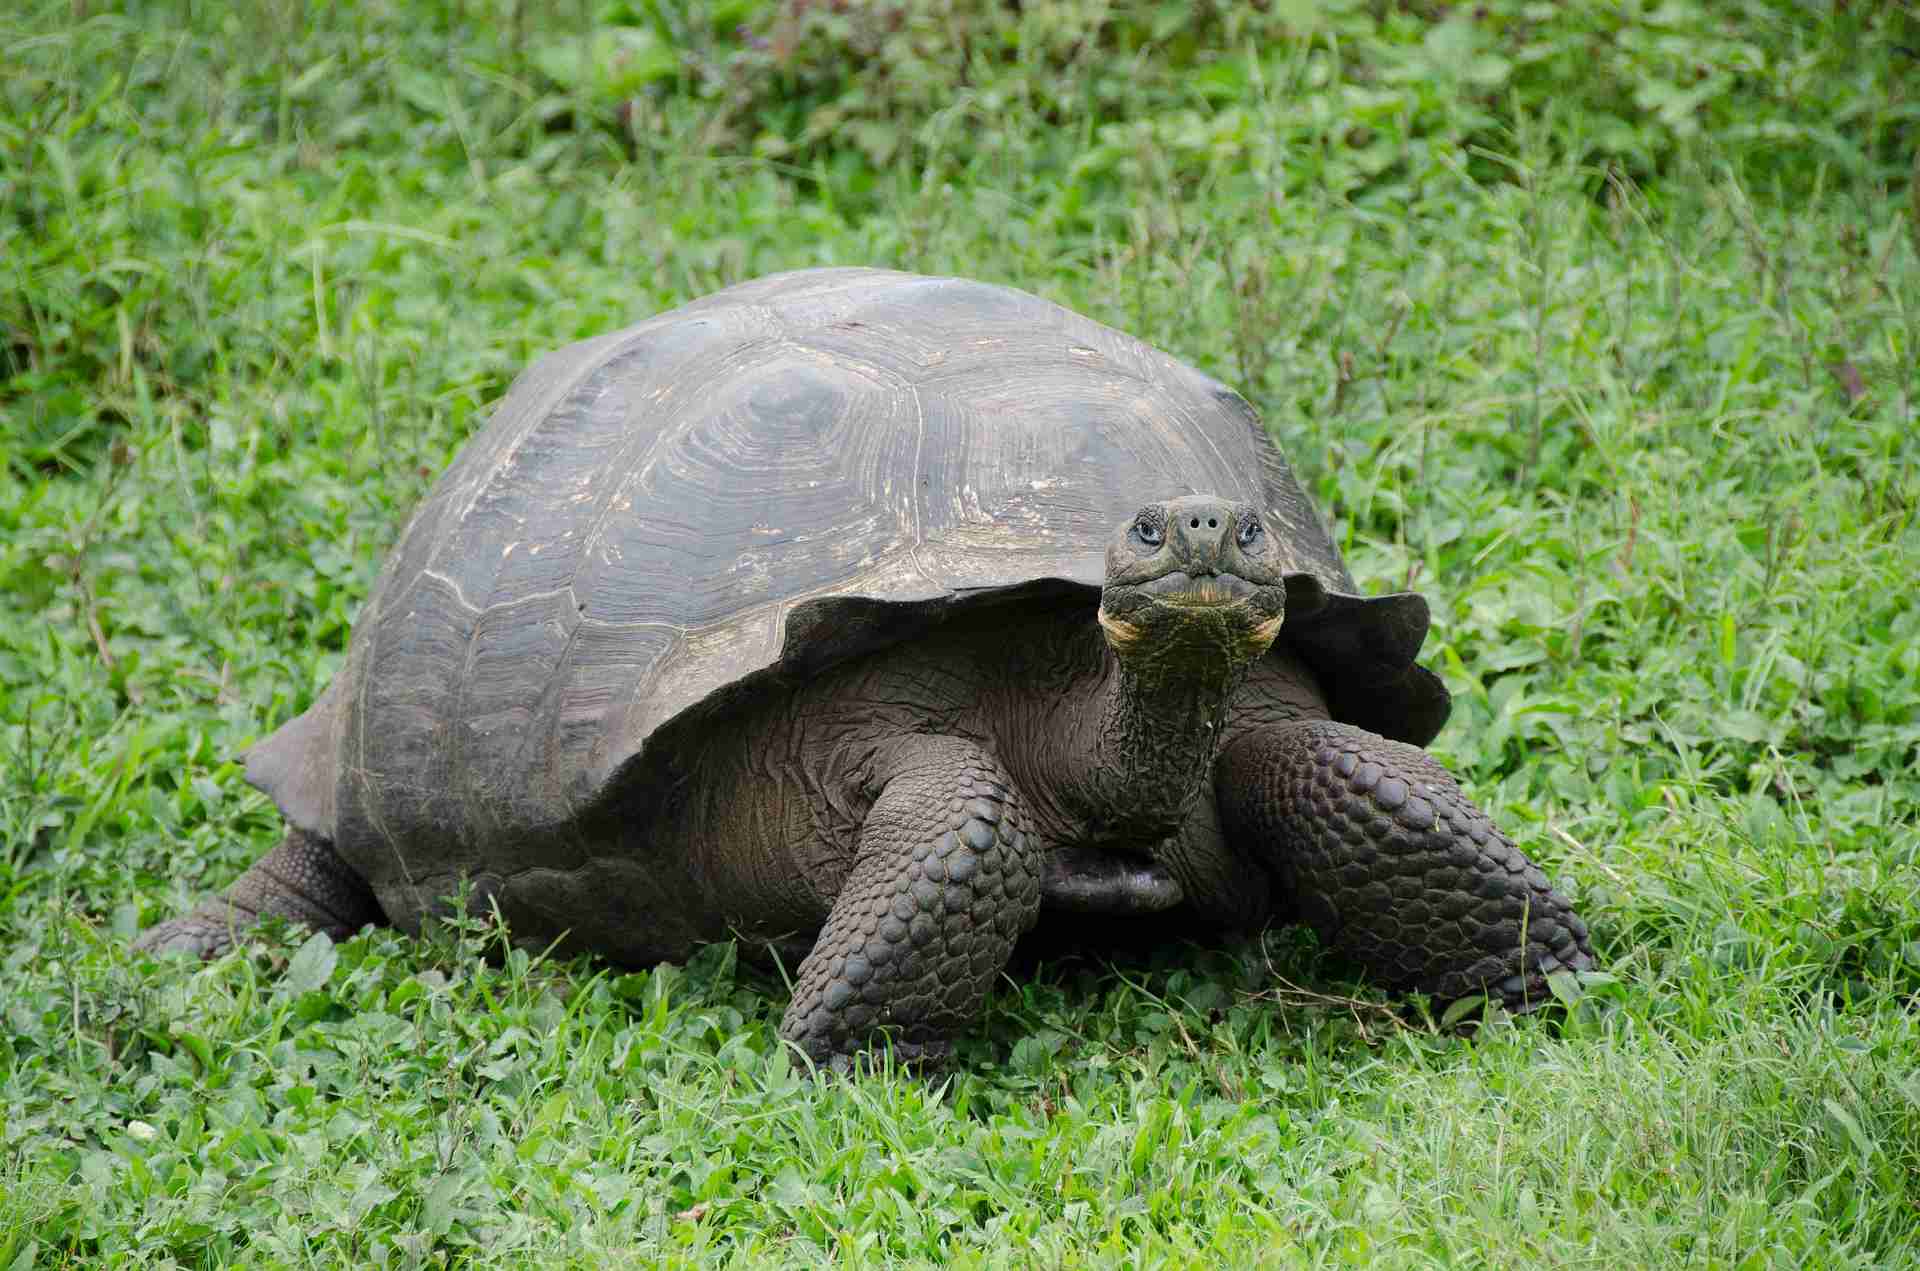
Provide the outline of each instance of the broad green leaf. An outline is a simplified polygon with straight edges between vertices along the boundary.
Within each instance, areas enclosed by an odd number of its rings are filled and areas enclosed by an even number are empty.
[[[333,942],[326,932],[316,931],[303,943],[290,960],[281,981],[281,992],[290,997],[297,997],[320,990],[326,986],[337,963],[338,954]]]

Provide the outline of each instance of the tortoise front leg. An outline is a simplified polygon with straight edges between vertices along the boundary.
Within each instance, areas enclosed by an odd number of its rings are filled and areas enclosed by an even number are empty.
[[[915,1064],[943,1060],[954,1034],[977,1017],[989,989],[1005,965],[1018,937],[1032,925],[1039,911],[1039,856],[1023,832],[1012,787],[984,750],[958,738],[918,738],[897,757],[862,826],[856,862],[799,974],[780,1032],[817,1062],[842,1070],[871,1042],[890,1037],[897,1057]]]
[[[183,952],[204,960],[225,953],[232,945],[237,934],[274,915],[326,932],[335,940],[346,940],[368,923],[384,924],[386,919],[366,882],[341,860],[327,840],[291,827],[281,843],[239,877],[224,893],[202,901],[190,913],[161,922],[141,933],[132,944],[136,951],[159,954]]]
[[[1529,1009],[1548,1001],[1545,974],[1594,966],[1587,927],[1551,883],[1459,788],[1450,773],[1422,750],[1345,724],[1311,721],[1261,727],[1235,740],[1216,761],[1216,789],[1223,825],[1236,848],[1270,864],[1300,913],[1333,949],[1357,962],[1387,987],[1422,991],[1444,1001],[1486,991],[1514,1009]]]

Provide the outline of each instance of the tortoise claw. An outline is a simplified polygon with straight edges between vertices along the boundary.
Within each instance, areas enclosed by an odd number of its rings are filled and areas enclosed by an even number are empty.
[[[158,957],[186,957],[200,961],[208,961],[223,955],[233,947],[235,928],[250,925],[251,915],[244,922],[236,911],[230,920],[224,913],[216,917],[204,905],[187,914],[164,921],[142,932],[131,944],[132,951]]]

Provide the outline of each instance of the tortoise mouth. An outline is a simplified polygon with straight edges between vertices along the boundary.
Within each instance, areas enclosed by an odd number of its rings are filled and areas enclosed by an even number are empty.
[[[1195,577],[1183,571],[1174,571],[1136,586],[1138,591],[1158,602],[1185,608],[1214,608],[1232,605],[1245,605],[1263,589],[1259,585],[1233,574],[1214,574]]]
[[[1173,570],[1143,582],[1107,586],[1097,617],[1112,649],[1125,656],[1146,648],[1165,652],[1179,648],[1224,651],[1236,659],[1261,656],[1277,636],[1284,617],[1285,586],[1259,583],[1236,574]]]

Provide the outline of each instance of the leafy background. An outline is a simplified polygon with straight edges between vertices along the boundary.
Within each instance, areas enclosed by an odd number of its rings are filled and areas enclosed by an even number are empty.
[[[423,1],[27,2],[0,20],[0,1264],[878,1262],[1527,1264],[1910,1266],[1920,1234],[1920,607],[1915,607],[1920,391],[1920,21],[1910,3],[1100,3]],[[130,958],[126,938],[232,878],[278,834],[232,756],[307,704],[339,663],[356,606],[408,509],[529,358],[751,275],[830,262],[964,273],[1036,290],[1165,347],[1247,392],[1308,479],[1366,586],[1420,588],[1436,606],[1428,657],[1457,694],[1438,752],[1587,913],[1611,975],[1559,1021],[1493,1022],[1468,1039],[1397,1015],[1295,931],[1248,946],[1050,958],[1008,980],[946,1080],[807,1083],[773,1038],[783,991],[716,947],[681,969],[484,958],[485,931],[330,942],[288,932],[203,968]]]

